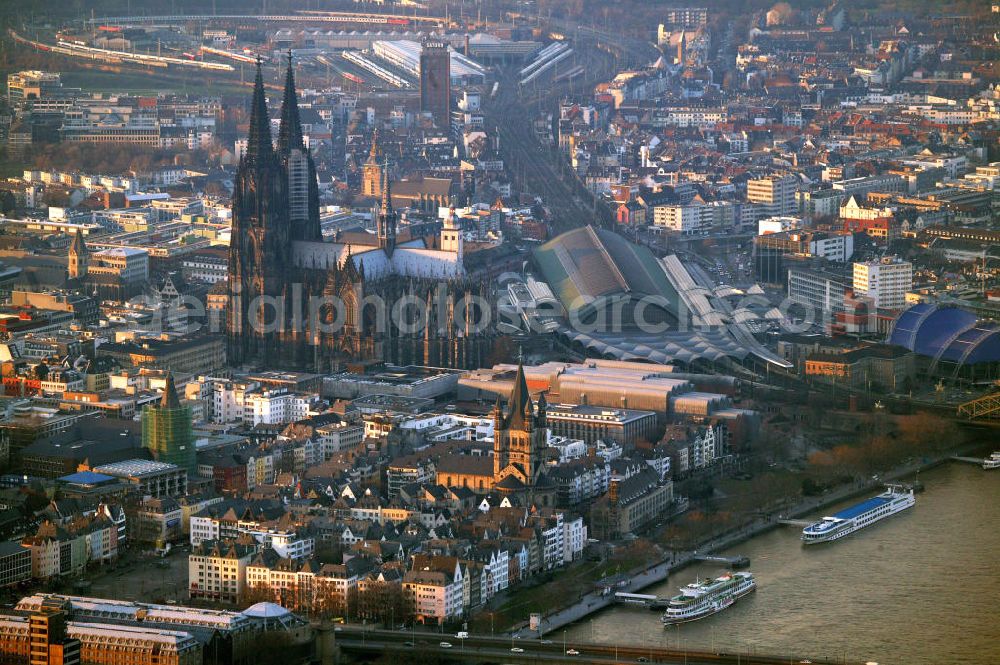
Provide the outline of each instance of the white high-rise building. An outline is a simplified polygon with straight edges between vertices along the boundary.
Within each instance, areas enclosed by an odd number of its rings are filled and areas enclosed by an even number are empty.
[[[853,288],[856,295],[864,295],[872,298],[878,309],[901,309],[905,304],[905,294],[912,289],[913,281],[912,264],[890,257],[879,261],[857,262],[853,266]]]
[[[780,176],[774,175],[759,179],[747,181],[747,201],[760,205],[771,215],[791,215],[797,210],[796,198],[799,182],[795,176],[790,175]]]

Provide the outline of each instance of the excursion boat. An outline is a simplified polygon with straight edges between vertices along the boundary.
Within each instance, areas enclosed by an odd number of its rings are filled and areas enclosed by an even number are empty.
[[[1000,468],[1000,451],[994,452],[988,457],[983,460],[982,467],[985,470],[997,469]]]
[[[891,484],[883,493],[813,523],[804,528],[801,537],[804,544],[815,544],[835,540],[871,525],[880,520],[906,509],[916,504],[913,489]]]
[[[662,617],[662,622],[666,625],[676,624],[700,619],[717,613],[729,607],[743,596],[755,590],[756,583],[752,574],[748,572],[736,572],[726,574],[713,580],[709,579],[699,580],[681,588],[679,594],[671,598]]]

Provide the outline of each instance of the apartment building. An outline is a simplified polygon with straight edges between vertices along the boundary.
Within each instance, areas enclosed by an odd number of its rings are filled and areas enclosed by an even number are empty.
[[[877,309],[901,309],[905,304],[905,296],[913,287],[913,264],[889,256],[880,261],[873,261],[854,263],[853,272],[853,287],[855,294],[871,297]]]
[[[617,539],[634,532],[661,517],[673,500],[673,485],[671,481],[660,482],[658,475],[651,467],[645,465],[642,469],[627,477],[620,476],[613,478],[608,493],[595,502],[591,509],[591,536],[602,540]]]
[[[696,235],[709,227],[713,218],[712,209],[704,204],[697,203],[686,205],[675,204],[657,206],[653,208],[653,225],[667,229],[685,235]]]
[[[192,546],[191,552],[188,558],[189,584],[189,597],[234,603],[239,601],[244,593],[247,568],[257,550],[256,547],[232,540],[208,540]]]
[[[798,204],[798,213],[812,219],[837,215],[839,209],[844,199],[844,194],[841,190],[827,189],[811,191],[805,190],[796,192],[796,197]]]
[[[118,247],[101,250],[93,253],[89,258],[88,273],[94,275],[107,275],[120,278],[123,282],[130,284],[147,281],[149,274],[149,252],[145,250],[125,247]]]
[[[463,613],[463,593],[465,573],[457,560],[452,571],[433,570],[428,566],[412,569],[404,575],[402,585],[404,592],[412,605],[415,620],[424,623],[442,623],[460,617]]]
[[[655,109],[652,113],[651,122],[652,126],[687,128],[713,128],[718,124],[727,122],[729,113],[723,108],[697,107],[673,107],[675,108]]]
[[[795,176],[789,175],[780,176],[773,175],[764,178],[749,180],[747,184],[747,200],[762,207],[769,215],[789,215],[797,211],[796,194],[799,187],[799,181]]]
[[[300,561],[280,557],[272,550],[264,550],[246,567],[246,589],[255,596],[263,595],[284,607],[297,611],[322,612],[346,612],[349,597],[357,588],[360,579],[371,566],[364,558],[355,557],[340,565],[328,564],[321,565],[312,560]]]
[[[315,393],[303,393],[293,392],[284,387],[268,387],[257,381],[244,381],[207,377],[200,377],[189,391],[207,402],[210,420],[217,423],[241,422],[251,426],[292,422],[307,418],[318,397]]]
[[[314,395],[292,393],[283,388],[271,389],[258,388],[245,394],[242,419],[245,424],[252,426],[263,424],[280,424],[304,419],[308,416],[318,397]]]
[[[688,27],[703,26],[707,24],[708,16],[708,9],[704,7],[672,7],[664,10],[664,23],[671,26],[684,26]]]
[[[118,525],[102,515],[82,519],[64,528],[45,521],[34,535],[24,538],[20,543],[31,555],[31,577],[44,580],[55,577],[79,574],[88,563],[109,563],[117,558],[120,541],[118,535]]]

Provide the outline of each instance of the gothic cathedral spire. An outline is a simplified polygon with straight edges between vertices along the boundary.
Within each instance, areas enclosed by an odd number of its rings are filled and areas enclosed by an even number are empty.
[[[396,243],[397,217],[392,205],[388,162],[384,162],[382,168],[381,203],[377,228],[379,245],[391,257],[395,249]]]
[[[322,237],[319,218],[319,194],[315,166],[311,155],[306,147],[303,132],[295,82],[292,54],[289,49],[284,91],[280,115],[280,123],[277,141],[277,154],[287,172],[288,181],[289,217],[292,227],[290,231],[294,240],[320,241]]]
[[[232,202],[232,223],[229,253],[229,301],[227,305],[227,361],[232,365],[260,365],[277,347],[277,333],[286,323],[282,320],[256,322],[255,316],[260,313],[255,304],[257,297],[279,298],[285,291],[291,244],[289,215],[288,174],[272,145],[260,61],[258,60],[252,103],[247,147],[236,173]]]
[[[273,156],[273,149],[270,128],[270,122],[267,109],[261,69],[261,62],[258,57],[256,68],[256,75],[252,100],[248,139],[245,157],[248,161],[260,165]]]
[[[281,110],[278,140],[278,153],[286,157],[291,149],[304,147],[303,135],[294,78],[294,71],[291,52],[289,49],[288,58],[288,65],[285,82],[284,95]]]

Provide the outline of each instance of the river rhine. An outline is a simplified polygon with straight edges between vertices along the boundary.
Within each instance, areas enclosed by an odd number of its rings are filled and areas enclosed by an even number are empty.
[[[836,542],[805,548],[799,542],[799,528],[783,526],[724,552],[750,556],[758,590],[718,615],[677,627],[663,628],[658,612],[625,607],[608,609],[569,628],[568,641],[723,650],[729,653],[785,654],[852,662],[876,661],[881,665],[1000,665],[1000,471],[984,471],[975,465],[953,462],[921,474],[926,490],[918,495],[915,507]],[[722,568],[701,564],[675,572],[669,580],[642,592],[662,596],[675,595],[677,588],[699,576],[718,575]],[[828,515],[843,506],[823,510]]]

